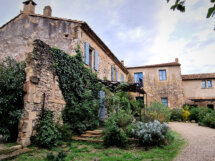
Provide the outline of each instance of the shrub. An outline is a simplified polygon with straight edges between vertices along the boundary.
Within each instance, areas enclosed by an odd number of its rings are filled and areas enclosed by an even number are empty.
[[[128,140],[126,135],[124,131],[115,124],[111,125],[113,126],[107,127],[106,126],[106,130],[104,132],[105,136],[104,134],[104,146],[108,147],[110,146],[125,147],[127,146]]]
[[[116,120],[117,122],[117,118],[116,115],[111,115],[105,123],[106,127],[105,131],[104,132],[104,146],[109,147],[109,146],[126,147],[127,143],[128,142],[127,137],[124,131],[118,126]]]
[[[56,127],[53,120],[54,116],[52,111],[43,109],[40,116],[39,121],[36,127],[36,135],[31,138],[33,143],[39,147],[43,148],[47,148],[49,149],[58,145],[61,138],[61,134],[60,133]]]
[[[182,109],[172,109],[171,111],[171,115],[170,120],[175,121],[182,121]]]
[[[200,111],[204,108],[198,107],[194,108],[193,107],[190,111],[189,121],[190,119],[190,121],[195,120],[197,122],[199,122],[199,115]]]
[[[127,136],[130,138],[134,137],[133,130],[135,130],[137,125],[135,123],[131,123],[133,124],[129,124],[126,128],[126,132],[125,130]]]
[[[23,106],[24,108],[23,98],[24,94],[23,90],[23,86],[26,78],[25,73],[25,66],[24,62],[18,63],[14,60],[10,58],[6,59],[1,63],[0,64],[0,135],[2,135],[4,141],[8,141],[12,142],[16,141],[18,134],[18,124],[21,117],[22,111]]]
[[[207,126],[213,128],[215,128],[215,111],[210,112],[212,113],[207,113],[202,120],[201,119],[200,125]]]
[[[155,120],[154,122],[145,123],[141,122],[138,122],[136,127],[137,128],[133,130],[134,135],[139,139],[139,144],[144,146],[148,146],[159,145],[165,144],[166,140],[167,140],[168,126],[166,123],[161,124],[159,121]]]
[[[98,79],[96,74],[91,71],[91,69],[86,68],[83,61],[79,47],[76,55],[72,57],[62,51],[58,49],[52,49],[52,52],[55,64],[54,65],[56,69],[57,74],[59,78],[59,82],[62,93],[66,102],[66,106],[62,113],[63,115],[63,119],[64,123],[68,123],[74,133],[82,133],[86,130],[96,128],[99,124],[98,112],[99,108],[99,94],[98,94],[101,89],[101,84]]]
[[[67,123],[62,124],[62,126],[59,122],[57,125],[58,132],[59,131],[61,133],[62,137],[62,141],[68,142],[72,140],[72,131],[70,127]]]
[[[164,122],[168,122],[170,119],[171,113],[169,109],[169,108],[162,104],[158,102],[155,102],[151,104],[149,108],[148,106],[145,110],[145,113],[146,117],[150,118],[149,121],[152,121],[157,120],[162,123]],[[148,122],[147,120],[144,121]]]
[[[189,106],[185,106],[183,110],[182,108],[182,117],[183,121],[188,121],[188,119],[190,115]]]
[[[202,107],[200,111],[199,110],[198,118],[198,122],[201,122],[199,123],[203,122],[203,120],[207,113],[211,113],[212,110],[208,108]]]

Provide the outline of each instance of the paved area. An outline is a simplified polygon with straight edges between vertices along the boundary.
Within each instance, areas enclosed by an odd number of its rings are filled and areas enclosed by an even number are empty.
[[[197,124],[193,123],[184,123],[172,122],[168,124],[172,130],[176,131],[182,135],[182,137],[186,140],[187,144],[186,145],[179,155],[176,157],[174,161],[215,161],[215,129],[199,126]]]

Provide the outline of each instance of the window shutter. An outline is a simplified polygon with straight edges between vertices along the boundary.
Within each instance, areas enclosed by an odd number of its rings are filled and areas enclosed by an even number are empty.
[[[105,107],[105,92],[104,91],[100,91],[99,93],[100,97],[100,106],[99,115],[100,119],[105,119],[105,113],[106,115],[105,110],[106,112]]]
[[[85,64],[89,65],[89,45],[86,41],[85,44]]]
[[[124,83],[124,75],[122,73],[121,78],[121,82]]]
[[[116,80],[118,83],[118,70],[116,68]]]
[[[94,60],[94,66],[95,70],[99,71],[98,70],[98,53],[95,49],[95,52],[94,57],[95,55]]]
[[[114,68],[115,67],[111,66],[111,81],[114,81]]]

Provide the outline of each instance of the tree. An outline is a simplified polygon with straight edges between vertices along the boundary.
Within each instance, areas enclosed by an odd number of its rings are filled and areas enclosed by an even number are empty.
[[[185,12],[186,6],[185,8],[185,4],[186,0],[175,0],[175,4],[171,6],[171,9],[174,10],[176,9],[182,12]],[[210,0],[210,2],[214,5],[212,7],[208,9],[208,12],[206,18],[209,18],[214,16],[215,14],[215,0]],[[167,0],[167,4],[169,1],[171,0]]]

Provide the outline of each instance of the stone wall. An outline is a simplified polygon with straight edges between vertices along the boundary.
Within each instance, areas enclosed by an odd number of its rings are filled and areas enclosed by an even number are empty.
[[[14,58],[18,61],[25,60],[25,52],[28,46],[28,43],[36,39],[40,39],[41,40],[50,46],[59,48],[63,50],[67,53],[71,55],[75,55],[75,50],[79,44],[84,57],[84,43],[88,42],[92,48],[96,49],[99,53],[99,70],[97,71],[99,79],[104,79],[105,77],[109,80],[111,80],[111,65],[114,65],[115,68],[118,69],[118,80],[121,81],[121,74],[124,74],[126,81],[127,79],[127,74],[123,72],[120,68],[107,53],[103,49],[100,44],[90,37],[88,33],[83,31],[80,26],[81,25],[78,21],[74,21],[63,19],[51,17],[45,17],[41,15],[30,15],[22,13],[16,18],[0,29],[0,60],[4,59],[5,57],[10,56]]]
[[[142,68],[136,68],[128,69],[131,75],[135,75],[133,74],[141,72],[143,73],[144,85],[144,89],[147,94],[147,99],[146,101],[146,95],[144,99],[146,104],[147,101],[147,105],[150,105],[153,101],[161,102],[161,97],[167,97],[168,99],[168,106],[171,108],[181,108],[184,103],[184,98],[182,84],[182,80],[180,66],[172,66],[168,67],[152,67],[146,68],[148,67]],[[163,70],[161,69],[166,69],[167,73],[167,80],[165,81],[160,81],[159,78],[159,70]]]
[[[61,118],[61,112],[65,105],[66,104],[58,84],[58,79],[55,69],[53,65],[53,60],[52,56],[50,52],[50,47],[39,40],[34,41],[28,44],[28,48],[26,52],[26,82],[24,88],[26,93],[24,99],[24,107],[23,116],[20,122],[19,127],[19,131],[18,142],[24,146],[30,145],[30,138],[34,131],[34,128],[37,122],[37,120],[42,108],[48,109],[54,112],[56,121]]]

